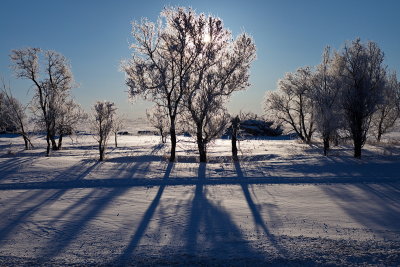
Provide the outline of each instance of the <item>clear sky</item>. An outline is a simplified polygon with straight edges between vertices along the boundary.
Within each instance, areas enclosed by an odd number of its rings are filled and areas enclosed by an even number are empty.
[[[301,66],[318,64],[324,47],[328,44],[335,49],[341,48],[345,42],[360,37],[363,41],[370,40],[377,42],[386,55],[386,64],[392,69],[400,72],[400,1],[394,0],[371,1],[363,0],[321,0],[309,1],[305,0],[257,1],[246,0],[236,1],[179,1],[87,0],[24,0],[2,0],[0,6],[0,74],[10,81],[15,96],[25,103],[29,101],[32,92],[28,92],[30,86],[29,82],[15,79],[10,68],[9,54],[11,50],[30,46],[58,51],[69,59],[75,79],[80,87],[73,89],[73,96],[87,111],[96,100],[110,100],[116,103],[121,112],[132,118],[144,116],[146,108],[151,106],[141,101],[132,104],[128,100],[127,89],[124,83],[124,73],[119,71],[120,60],[130,57],[129,43],[132,39],[130,34],[132,21],[147,17],[154,22],[164,6],[180,6],[193,7],[196,11],[219,16],[224,21],[224,25],[236,35],[243,31],[253,35],[257,48],[257,58],[251,69],[251,87],[233,96],[228,106],[230,112],[249,111],[262,114],[262,100],[266,91],[276,89],[276,83],[285,73],[292,71]]]

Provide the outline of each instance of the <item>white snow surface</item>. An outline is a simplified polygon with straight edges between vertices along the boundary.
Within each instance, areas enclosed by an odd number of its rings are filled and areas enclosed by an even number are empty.
[[[64,150],[53,151],[50,157],[45,157],[43,136],[36,136],[33,140],[36,149],[23,151],[22,138],[9,135],[0,135],[0,266],[65,265],[114,265],[165,266],[214,265],[235,266],[258,265],[400,265],[400,142],[365,145],[362,160],[353,159],[350,145],[335,146],[328,157],[324,157],[319,143],[308,145],[282,137],[265,140],[245,140],[240,142],[241,162],[234,164],[230,157],[230,140],[218,140],[208,148],[209,162],[200,164],[197,159],[196,145],[191,138],[179,137],[176,163],[168,163],[169,145],[160,144],[160,137],[131,135],[118,137],[119,148],[114,148],[111,138],[105,161],[99,163],[96,143],[91,135],[80,134],[64,140]]]

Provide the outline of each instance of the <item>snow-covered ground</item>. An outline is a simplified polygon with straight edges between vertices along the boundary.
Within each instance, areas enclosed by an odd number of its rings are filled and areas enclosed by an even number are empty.
[[[209,148],[207,165],[197,163],[196,146],[190,138],[180,136],[178,146],[178,160],[175,164],[168,163],[169,146],[160,144],[158,136],[118,136],[119,148],[114,148],[111,139],[105,162],[99,162],[96,144],[92,136],[83,134],[65,139],[64,149],[44,158],[44,136],[36,136],[33,141],[36,149],[23,152],[22,138],[0,135],[0,265],[134,265],[264,265],[268,263],[279,265],[353,264],[358,265],[373,264],[400,265],[400,146],[398,141],[377,145],[366,145],[361,160],[353,159],[350,145],[333,148],[329,157],[324,157],[318,143],[310,146],[291,139],[250,140],[240,141],[241,161],[235,165],[230,158],[230,140],[218,140]]]

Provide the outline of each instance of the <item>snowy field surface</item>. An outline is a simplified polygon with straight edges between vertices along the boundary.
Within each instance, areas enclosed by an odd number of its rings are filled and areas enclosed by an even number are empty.
[[[366,145],[361,160],[353,159],[351,147],[346,145],[333,148],[329,157],[323,157],[319,144],[309,145],[285,138],[265,140],[245,140],[240,142],[241,162],[233,164],[230,157],[230,140],[218,140],[209,148],[207,165],[198,163],[195,144],[191,138],[179,137],[177,163],[168,163],[169,146],[161,144],[158,136],[125,135],[118,138],[119,148],[115,148],[111,138],[105,162],[97,162],[98,153],[95,141],[91,135],[80,134],[64,140],[64,149],[45,157],[43,135],[32,138],[36,149],[23,151],[22,138],[9,135],[0,135],[0,266],[63,265],[218,265],[235,266],[272,264],[281,265],[400,265],[400,146],[398,141]]]

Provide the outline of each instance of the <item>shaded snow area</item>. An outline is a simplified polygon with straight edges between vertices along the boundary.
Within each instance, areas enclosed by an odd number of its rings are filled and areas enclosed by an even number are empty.
[[[209,147],[207,164],[198,164],[195,144],[190,138],[179,137],[177,163],[168,163],[169,145],[160,144],[157,136],[120,136],[118,142],[121,148],[113,148],[111,142],[104,162],[99,162],[95,142],[91,135],[81,135],[65,140],[65,149],[51,153],[51,157],[44,157],[44,137],[38,136],[33,139],[36,149],[23,152],[22,138],[0,135],[0,266],[65,265],[137,265],[141,266],[168,265],[188,266],[197,265],[251,266],[256,265],[384,265],[395,266],[400,264],[400,148],[397,144],[366,145],[361,160],[353,159],[350,146],[333,147],[329,157],[324,157],[318,144],[309,146],[288,138],[240,141],[241,163],[233,164],[230,157],[230,140],[218,140]]]

